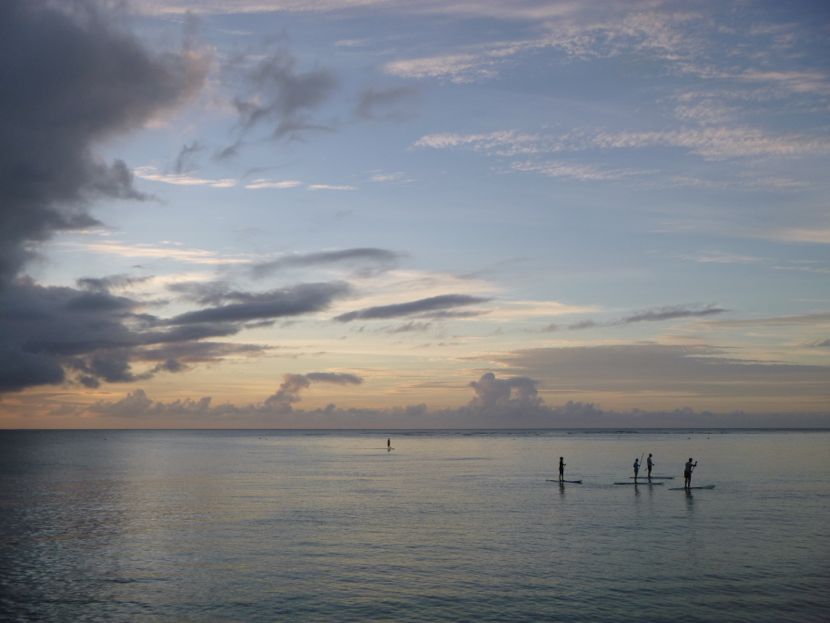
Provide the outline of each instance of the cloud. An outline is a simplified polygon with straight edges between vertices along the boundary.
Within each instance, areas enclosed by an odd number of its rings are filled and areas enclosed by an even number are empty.
[[[500,130],[487,133],[466,134],[450,133],[436,133],[425,135],[418,139],[413,146],[417,148],[442,149],[467,148],[492,155],[507,157],[535,154],[551,150],[540,135],[520,132],[513,130]]]
[[[212,295],[202,292],[202,298],[228,304],[194,310],[171,318],[163,318],[147,313],[143,301],[113,294],[109,288],[122,289],[132,285],[129,278],[114,276],[109,278],[80,279],[83,289],[39,286],[30,279],[20,279],[0,290],[0,392],[16,391],[44,384],[77,383],[87,387],[96,387],[102,382],[134,382],[148,379],[159,373],[176,373],[188,369],[191,365],[238,357],[256,356],[266,351],[266,347],[248,344],[209,341],[234,335],[252,326],[249,322],[302,315],[327,308],[332,300],[349,292],[348,286],[341,283],[303,284],[270,292],[256,293],[217,289]]]
[[[663,321],[681,318],[698,317],[704,317],[723,313],[727,311],[726,309],[710,305],[699,307],[677,306],[668,306],[644,310],[623,318],[617,324],[630,324],[642,322]]]
[[[3,35],[0,39],[0,71],[6,87],[0,102],[0,134],[4,146],[0,152],[0,281],[9,281],[23,266],[29,256],[28,245],[50,238],[56,231],[88,227],[97,223],[88,210],[89,201],[99,197],[138,199],[144,197],[133,186],[131,172],[121,160],[107,163],[95,158],[94,147],[107,138],[139,127],[161,112],[176,106],[201,88],[209,59],[191,50],[154,54],[145,49],[136,39],[115,27],[110,15],[91,2],[80,0],[63,3],[10,0],[0,3],[0,21],[3,25]]]
[[[332,191],[353,191],[358,189],[354,186],[348,185],[343,185],[321,184],[311,184],[307,186],[308,190],[315,191],[323,190]]]
[[[530,349],[518,351],[504,357],[503,361],[516,371],[536,378],[550,391],[591,392],[596,395],[605,392],[649,393],[670,396],[674,394],[691,399],[702,397],[720,399],[735,398],[744,400],[775,399],[778,405],[807,397],[814,403],[830,400],[830,366],[803,365],[780,362],[763,362],[726,357],[720,349],[701,345],[665,345],[650,343]]]
[[[417,92],[414,88],[406,86],[376,89],[378,88],[369,88],[362,91],[359,95],[355,113],[360,118],[369,121],[399,121],[407,118],[412,115],[406,110],[405,105],[414,97]]]
[[[363,383],[363,378],[352,374],[344,373],[315,372],[304,374],[285,374],[283,382],[276,393],[266,399],[264,403],[265,407],[279,411],[290,411],[293,404],[300,400],[299,393],[313,383],[324,383],[340,385],[358,385]]]
[[[405,316],[427,314],[433,312],[443,312],[458,307],[478,304],[488,302],[489,298],[476,297],[468,295],[451,294],[431,297],[403,303],[371,307],[339,315],[334,319],[343,322],[349,322],[354,320],[385,319]]]
[[[710,326],[733,327],[740,327],[744,326],[749,327],[757,326],[778,327],[786,327],[791,326],[795,327],[804,326],[810,327],[825,326],[830,326],[830,312],[818,312],[818,313],[763,317],[757,318],[719,319],[705,321],[706,325]]]
[[[302,182],[295,180],[281,180],[277,181],[265,179],[257,179],[245,184],[244,188],[252,190],[269,189],[290,189],[302,186]]]
[[[695,306],[676,305],[674,306],[666,306],[642,310],[620,319],[604,322],[600,322],[588,319],[562,326],[555,324],[551,324],[544,328],[543,331],[554,331],[564,328],[571,330],[581,330],[602,327],[614,327],[646,322],[658,322],[686,318],[695,318],[711,316],[727,312],[728,310],[713,305]]]
[[[205,186],[215,188],[232,188],[238,185],[238,180],[231,178],[214,179],[198,177],[183,173],[163,173],[151,166],[142,166],[134,169],[133,173],[137,178],[171,185],[184,186]]]
[[[539,408],[542,404],[538,396],[537,388],[538,382],[528,377],[515,377],[504,379],[497,379],[494,373],[489,372],[482,375],[478,381],[474,381],[469,384],[474,390],[476,395],[469,405],[485,410],[510,408],[516,406],[523,408]]]
[[[244,134],[258,127],[265,126],[274,140],[287,139],[301,139],[308,131],[327,131],[331,129],[312,120],[311,113],[325,103],[334,91],[337,81],[329,70],[319,68],[303,72],[297,69],[297,60],[286,51],[280,50],[258,61],[251,68],[243,68],[242,73],[245,79],[244,94],[235,98],[233,104],[238,114],[240,126]]]
[[[399,253],[382,248],[364,247],[320,252],[288,255],[272,260],[253,265],[249,271],[254,278],[261,278],[285,268],[301,268],[317,266],[336,266],[357,267],[362,274],[371,275],[380,271],[392,269],[403,256]]]
[[[630,150],[660,147],[671,147],[681,149],[707,160],[718,160],[765,157],[787,158],[830,154],[830,141],[824,137],[798,133],[769,133],[759,128],[735,126],[706,126],[665,130],[641,131],[619,131],[597,130],[544,135],[523,133],[512,130],[501,130],[474,134],[440,133],[427,134],[418,139],[413,146],[417,148],[444,149],[469,149],[492,156],[505,157],[561,153],[576,153],[594,150]],[[586,177],[593,174],[594,179],[614,179],[639,174],[629,170],[601,170],[591,166],[559,161],[545,162],[523,161],[514,164],[517,170],[532,171],[552,176]]]
[[[559,161],[537,162],[526,161],[513,163],[511,167],[514,171],[537,173],[548,177],[567,178],[591,182],[595,181],[618,180],[628,177],[645,175],[649,172],[643,171],[612,169],[603,169],[590,165]]]
[[[144,244],[128,244],[115,241],[111,241],[74,244],[64,243],[63,246],[79,248],[87,252],[123,257],[171,260],[194,264],[215,265],[229,265],[250,264],[252,259],[240,257],[223,257],[214,252],[202,249],[184,248],[174,243],[163,246]]]
[[[0,289],[0,392],[15,391],[38,385],[78,382],[88,387],[96,387],[100,381],[127,382],[147,379],[159,372],[177,372],[185,369],[187,363],[214,361],[234,355],[252,356],[265,350],[260,347],[243,344],[209,343],[205,339],[235,335],[244,328],[243,324],[226,319],[179,326],[142,311],[144,305],[141,301],[109,293],[107,285],[119,286],[127,282],[121,278],[80,280],[87,288],[43,287],[25,278]],[[148,364],[136,372],[131,365],[136,362]]]
[[[492,372],[485,372],[479,379],[468,384],[475,394],[468,403],[456,408],[430,409],[427,405],[419,404],[383,409],[342,409],[330,404],[323,408],[306,410],[296,408],[301,392],[315,383],[331,383],[343,385],[359,385],[364,378],[351,374],[331,373],[287,374],[276,392],[261,402],[240,405],[214,404],[210,397],[162,402],[154,401],[140,388],[115,401],[100,401],[88,407],[81,407],[78,411],[98,418],[102,425],[107,425],[109,419],[134,419],[136,426],[184,427],[342,429],[388,429],[560,428],[660,427],[665,428],[716,427],[826,427],[830,421],[830,413],[769,412],[753,413],[736,412],[720,414],[683,407],[669,410],[644,411],[637,409],[629,411],[606,410],[591,402],[568,401],[558,406],[548,406],[538,395],[539,381],[526,376],[499,378]]]
[[[192,168],[192,162],[194,155],[205,150],[205,146],[196,141],[189,143],[182,146],[176,158],[173,168],[174,173],[178,174],[182,174],[191,170]]]
[[[108,293],[113,290],[119,290],[128,289],[135,285],[147,282],[152,277],[137,277],[121,274],[97,278],[81,278],[76,281],[79,288],[96,292]]]
[[[344,283],[310,283],[262,293],[227,292],[223,298],[238,301],[230,304],[183,313],[168,320],[169,325],[184,325],[196,323],[236,322],[297,316],[326,309],[337,298],[342,297],[350,292],[350,287]]]

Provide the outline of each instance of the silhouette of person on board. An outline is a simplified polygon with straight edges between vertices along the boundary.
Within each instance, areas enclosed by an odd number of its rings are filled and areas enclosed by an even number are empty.
[[[654,464],[651,453],[650,452],[647,458],[647,476],[649,483],[651,480],[652,471]]]
[[[639,458],[635,458],[634,465],[633,463],[634,479],[634,483],[637,484],[638,474],[640,467],[640,465]]]
[[[390,452],[392,448],[391,447],[391,438],[388,438],[387,441],[387,451]]]
[[[564,482],[564,469],[565,465],[563,457],[560,457],[559,462],[559,466],[558,470],[559,476],[559,481],[560,483]]]
[[[685,465],[684,470],[684,489],[690,489],[691,485],[692,472],[697,465],[697,461],[693,462],[693,458],[691,456]]]

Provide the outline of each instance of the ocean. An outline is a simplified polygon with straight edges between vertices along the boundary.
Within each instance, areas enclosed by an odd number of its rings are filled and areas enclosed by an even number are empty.
[[[830,621],[830,431],[691,431],[0,431],[0,620],[11,621],[800,621]],[[630,477],[633,460],[653,452],[657,474],[676,477],[659,486],[615,486]],[[683,463],[691,456],[698,461],[692,485],[717,485],[711,490],[680,491]],[[584,484],[559,486],[555,481],[559,456],[565,457],[567,479],[581,479]],[[387,436],[395,450],[386,452]]]

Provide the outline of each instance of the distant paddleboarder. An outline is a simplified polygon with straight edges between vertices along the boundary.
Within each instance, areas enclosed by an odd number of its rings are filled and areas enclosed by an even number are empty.
[[[697,461],[692,462],[694,458],[690,457],[685,465],[684,470],[684,488],[689,489],[691,485],[692,472],[697,465]]]
[[[565,465],[563,457],[560,457],[559,462],[559,481],[560,483],[564,482],[564,469]]]
[[[387,451],[390,452],[392,448],[391,445],[391,438],[388,438],[387,441]]]
[[[640,467],[640,459],[636,457],[633,465],[634,477],[634,481],[636,485],[637,483],[638,474]]]
[[[647,477],[650,482],[651,480],[652,471],[654,464],[652,457],[652,453],[649,453],[648,457],[647,458]]]

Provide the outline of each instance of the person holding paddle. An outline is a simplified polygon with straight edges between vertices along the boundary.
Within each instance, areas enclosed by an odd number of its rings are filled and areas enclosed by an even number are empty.
[[[634,475],[634,483],[636,486],[637,482],[638,474],[640,467],[640,459],[636,457],[633,465]]]
[[[559,463],[559,482],[562,483],[564,482],[564,469],[565,465],[563,457],[560,456]]]
[[[690,489],[691,485],[691,481],[692,473],[697,464],[696,460],[693,464],[693,459],[694,458],[690,457],[685,465],[684,470],[684,488]]]
[[[647,458],[647,477],[649,482],[651,482],[651,477],[652,471],[654,464],[652,457],[652,453],[649,453],[648,457]]]

